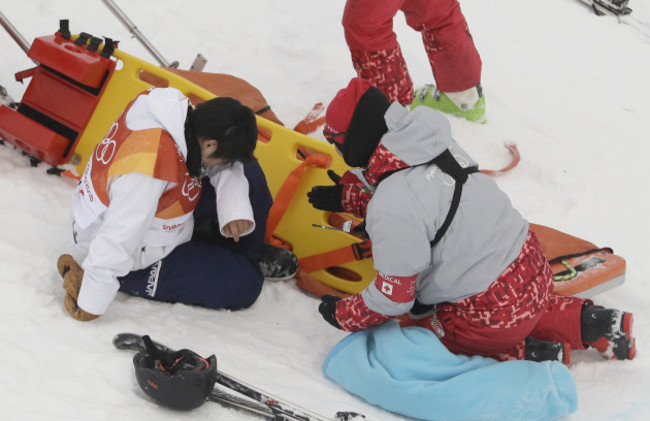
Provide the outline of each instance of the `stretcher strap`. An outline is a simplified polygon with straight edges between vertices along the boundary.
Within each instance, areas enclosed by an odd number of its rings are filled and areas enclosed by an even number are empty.
[[[303,176],[305,171],[309,167],[315,167],[326,168],[329,164],[329,157],[322,155],[308,155],[301,164],[297,167],[289,174],[276,195],[267,220],[267,227],[265,235],[266,241],[279,246],[283,246],[274,235],[276,230],[295,194],[295,192]],[[309,272],[343,264],[352,261],[365,259],[372,256],[370,241],[366,240],[365,241],[353,244],[337,249],[299,259],[300,268],[305,272]]]
[[[311,166],[326,168],[328,164],[329,156],[314,155],[312,156],[307,156],[303,162],[290,173],[279,190],[275,197],[267,219],[267,226],[265,236],[266,242],[271,242],[274,234],[292,199],[306,169]]]
[[[306,272],[311,272],[316,270],[320,270],[350,262],[372,257],[372,249],[370,240],[365,241],[357,243],[337,249],[299,259],[299,264],[302,270]]]

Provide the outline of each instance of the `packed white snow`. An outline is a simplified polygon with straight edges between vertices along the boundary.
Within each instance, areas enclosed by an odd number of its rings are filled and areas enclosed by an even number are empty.
[[[634,361],[607,361],[595,352],[574,352],[570,369],[578,388],[579,408],[569,421],[617,420],[624,421],[646,420],[650,414],[650,362],[645,358],[650,335],[650,288],[647,264],[650,205],[650,172],[646,169],[650,146],[650,36],[611,17],[597,17],[579,0],[518,1],[514,0],[461,0],[461,5],[483,61],[482,83],[487,101],[488,124],[480,125],[450,117],[454,138],[480,162],[482,168],[498,168],[509,161],[504,142],[516,142],[523,158],[518,167],[496,179],[528,221],[550,226],[612,249],[627,260],[626,283],[597,297],[598,303],[634,312],[638,352]],[[178,304],[162,304],[120,294],[105,316],[85,324],[74,320],[66,313],[56,261],[60,253],[76,252],[70,238],[69,213],[74,180],[46,174],[45,164],[33,169],[21,152],[8,145],[0,148],[0,362],[0,418],[10,420],[214,420],[249,420],[250,415],[209,402],[191,413],[170,412],[145,399],[134,379],[131,353],[114,350],[110,342],[114,334],[125,331],[145,333],[175,348],[187,347],[205,356],[215,352],[221,370],[329,417],[339,410],[362,411],[370,420],[393,420],[402,418],[360,401],[323,376],[320,367],[328,351],[346,334],[323,322],[317,310],[318,300],[299,289],[293,281],[266,285],[254,307],[240,312],[216,311]],[[160,0],[117,3],[168,61],[179,60],[181,69],[188,69],[198,52],[209,60],[204,71],[237,75],[260,89],[285,125],[292,128],[318,102],[327,103],[354,75],[340,22],[345,1],[260,1]],[[54,34],[61,19],[69,19],[72,33],[85,32],[120,40],[121,50],[159,64],[100,1],[62,0],[2,1],[0,10],[30,43],[35,37]],[[1,30],[0,84],[18,101],[28,85],[15,82],[14,74],[34,65],[7,33]],[[398,14],[394,26],[416,86],[434,82],[420,38]],[[632,18],[649,26],[650,6],[641,0],[631,0]]]

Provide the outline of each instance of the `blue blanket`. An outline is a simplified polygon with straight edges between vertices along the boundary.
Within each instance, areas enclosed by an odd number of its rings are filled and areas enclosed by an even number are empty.
[[[553,420],[572,413],[577,409],[577,394],[574,380],[566,367],[558,362],[544,362],[516,361],[498,362],[490,358],[475,356],[469,357],[450,353],[432,332],[418,327],[400,328],[397,323],[390,322],[375,328],[351,334],[336,345],[327,356],[323,366],[323,373],[348,391],[375,405],[402,415],[425,420],[501,421],[508,420]]]

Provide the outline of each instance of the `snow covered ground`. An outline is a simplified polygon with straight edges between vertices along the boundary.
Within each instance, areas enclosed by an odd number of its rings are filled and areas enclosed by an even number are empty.
[[[580,409],[568,420],[647,420],[650,415],[650,365],[646,350],[650,341],[650,290],[647,265],[650,172],[644,169],[650,152],[650,37],[610,17],[597,17],[578,0],[521,1],[517,0],[461,0],[462,7],[483,60],[483,82],[488,108],[488,124],[478,125],[451,118],[454,138],[486,168],[498,167],[508,161],[504,141],[517,142],[523,159],[517,169],[496,179],[525,217],[613,249],[627,261],[627,283],[596,298],[603,305],[623,308],[635,313],[638,354],[634,361],[606,361],[594,352],[573,353],[570,369],[577,383]],[[143,399],[132,372],[131,354],[114,350],[110,338],[121,331],[145,332],[175,348],[188,347],[205,356],[216,352],[221,370],[331,417],[338,410],[357,410],[373,420],[392,420],[400,418],[362,402],[323,377],[320,370],[325,354],[345,335],[322,321],[317,311],[317,300],[298,289],[293,281],[266,285],[257,304],[243,312],[213,311],[189,306],[155,303],[120,294],[105,316],[87,324],[70,319],[63,307],[63,289],[54,264],[60,254],[74,251],[68,230],[70,200],[75,182],[45,174],[45,166],[34,169],[13,147],[0,147],[0,338],[0,404],[2,419],[21,420],[209,420],[249,420],[249,415],[209,403],[190,413],[169,412]],[[318,102],[327,103],[354,74],[340,24],[344,0],[212,1],[143,0],[117,3],[169,62],[177,59],[186,70],[199,52],[208,58],[207,71],[232,74],[245,79],[261,90],[283,123],[291,128]],[[62,0],[1,1],[0,10],[28,40],[57,31],[59,19],[69,18],[72,33],[85,32],[120,40],[120,49],[156,63],[100,1]],[[27,87],[14,81],[14,73],[32,67],[32,63],[6,33],[0,30],[0,83],[18,101]],[[433,82],[419,36],[398,15],[396,30],[416,85]],[[650,5],[642,0],[631,0],[632,18],[650,24]]]

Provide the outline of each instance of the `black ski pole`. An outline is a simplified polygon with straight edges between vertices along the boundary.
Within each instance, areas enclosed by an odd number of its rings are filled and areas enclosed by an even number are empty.
[[[215,386],[206,398],[210,400],[249,411],[275,421],[355,421],[364,420],[365,416],[352,412],[337,412],[335,419],[327,418],[279,398],[260,389],[245,383],[221,371],[216,371],[216,383],[229,390],[252,400],[250,401],[233,394],[220,390]],[[142,352],[147,350],[144,337],[133,333],[120,333],[113,338],[113,345],[118,349]],[[177,352],[162,344],[151,340],[147,337],[151,346],[155,347],[154,353],[161,353],[173,354]]]

